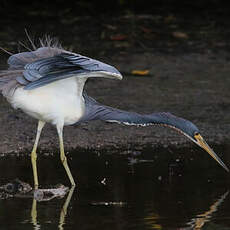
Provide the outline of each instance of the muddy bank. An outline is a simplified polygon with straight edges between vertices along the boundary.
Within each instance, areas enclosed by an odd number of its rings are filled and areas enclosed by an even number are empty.
[[[115,81],[104,79],[93,79],[87,83],[86,88],[88,94],[104,104],[126,110],[147,113],[161,111],[166,111],[193,121],[200,129],[207,141],[213,144],[222,144],[229,141],[230,121],[230,104],[229,100],[230,94],[229,87],[230,83],[229,76],[230,69],[229,56],[227,53],[216,54],[211,52],[200,54],[191,53],[182,55],[170,55],[147,53],[145,52],[141,54],[132,54],[114,55],[112,59],[104,60],[114,65],[125,75],[123,81]],[[179,147],[184,146],[193,145],[182,136],[166,128],[148,127],[137,127],[106,123],[99,121],[82,124],[77,127],[65,127],[64,132],[65,147],[67,151],[75,148],[92,149],[119,148],[137,148],[148,144],[154,148],[160,146],[166,147],[170,145]],[[0,153],[13,152],[23,152],[32,148],[35,136],[37,122],[33,119],[21,112],[13,110],[5,100],[1,96],[0,117],[0,134],[1,140]],[[58,148],[58,142],[56,130],[51,125],[47,125],[44,129],[40,141],[40,150],[53,150]],[[133,69],[148,69],[151,73],[146,76],[133,76],[129,74]]]

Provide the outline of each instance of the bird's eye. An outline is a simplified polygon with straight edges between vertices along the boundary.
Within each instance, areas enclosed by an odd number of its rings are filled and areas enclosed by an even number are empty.
[[[197,133],[196,131],[194,134],[194,137],[199,135],[198,131]]]

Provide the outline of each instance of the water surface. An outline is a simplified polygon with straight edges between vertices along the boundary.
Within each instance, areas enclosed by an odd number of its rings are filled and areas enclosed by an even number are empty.
[[[147,148],[144,152],[132,152],[127,155],[113,154],[94,152],[73,152],[68,154],[70,166],[77,183],[75,190],[71,190],[65,197],[48,201],[37,202],[31,198],[10,198],[0,200],[0,229],[109,229],[113,230],[122,229],[181,229],[230,229],[230,204],[228,174],[210,158],[199,154],[200,150],[183,149],[179,150],[156,152]],[[29,155],[23,154],[17,156],[13,155],[3,156],[0,161],[1,184],[6,183],[17,177],[26,182],[32,182],[32,174]],[[57,154],[48,154],[40,153],[38,160],[38,168],[41,187],[47,187],[62,183],[68,186],[68,181]]]

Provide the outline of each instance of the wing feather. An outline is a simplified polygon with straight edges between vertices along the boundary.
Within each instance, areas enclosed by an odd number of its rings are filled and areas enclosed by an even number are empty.
[[[38,80],[38,79],[43,77],[42,76],[39,72],[40,71],[34,70],[24,70],[23,73],[24,78],[30,82],[32,82]]]
[[[16,81],[20,84],[25,86],[26,85],[30,82],[27,80],[22,76],[17,76],[16,79]]]
[[[79,76],[84,77],[95,76],[97,75],[88,75],[89,73],[96,72],[100,75],[104,77],[103,72],[108,72],[107,77],[111,72],[111,75],[114,74],[121,76],[119,72],[113,67],[104,63],[78,54],[68,53],[63,53],[56,56],[44,59],[39,60],[32,63],[27,64],[25,67],[26,71],[24,71],[24,75],[27,80],[32,81],[25,86],[25,89],[28,90],[34,89],[56,81],[74,76]]]
[[[7,81],[1,81],[1,89],[11,79],[18,83],[18,86],[24,86],[24,89],[29,90],[37,88],[46,85],[55,81],[75,76],[83,78],[94,77],[105,77],[109,78],[111,77],[121,79],[122,77],[118,70],[115,68],[102,62],[83,56],[79,54],[72,53],[60,48],[50,47],[41,47],[34,51],[30,52],[24,52],[12,55],[8,60],[9,68],[8,70],[0,72],[0,77],[6,77]]]

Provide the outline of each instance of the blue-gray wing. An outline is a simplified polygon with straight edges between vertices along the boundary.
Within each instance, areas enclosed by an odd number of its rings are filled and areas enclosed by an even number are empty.
[[[23,73],[24,80],[21,76],[17,78],[18,81],[25,85],[25,89],[29,90],[40,87],[55,81],[79,75],[87,77],[89,73],[96,72],[105,72],[121,76],[117,69],[111,66],[101,62],[78,54],[67,53],[63,53],[53,57],[45,58],[36,61],[25,65]]]

